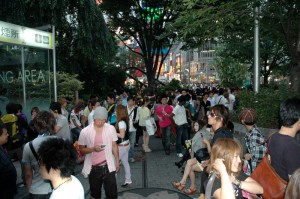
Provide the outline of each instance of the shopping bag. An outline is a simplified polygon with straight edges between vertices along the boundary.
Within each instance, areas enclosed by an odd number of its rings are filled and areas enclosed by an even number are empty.
[[[145,120],[146,129],[148,134],[150,135],[148,136],[153,135],[154,135],[157,130],[157,127],[155,121],[153,117],[148,118],[150,119]]]

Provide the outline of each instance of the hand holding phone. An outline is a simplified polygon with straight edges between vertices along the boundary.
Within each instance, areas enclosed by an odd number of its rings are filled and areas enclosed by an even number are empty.
[[[106,144],[101,144],[101,148],[105,148]]]

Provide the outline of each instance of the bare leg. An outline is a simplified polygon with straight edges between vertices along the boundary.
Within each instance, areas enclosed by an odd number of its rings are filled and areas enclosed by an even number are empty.
[[[185,168],[183,176],[180,182],[180,183],[185,184],[188,176],[189,176],[190,173],[193,165],[195,165],[197,162],[196,158],[192,158],[194,159],[190,159],[188,160],[186,165]]]
[[[145,133],[145,144],[148,148],[149,142],[149,135],[146,131]]]
[[[190,171],[189,175],[191,182],[190,188],[193,189],[197,188],[196,187],[195,182],[195,172],[202,172],[202,171],[197,164],[198,163],[194,164],[193,164]]]

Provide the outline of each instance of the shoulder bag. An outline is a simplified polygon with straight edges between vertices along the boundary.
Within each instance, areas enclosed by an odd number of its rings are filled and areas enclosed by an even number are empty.
[[[210,157],[209,153],[207,148],[202,148],[198,149],[195,153],[194,156],[197,160],[199,163],[200,163],[205,160],[208,160]]]
[[[250,176],[252,178],[258,182],[263,188],[264,190],[263,195],[262,193],[263,198],[270,199],[283,199],[284,197],[285,192],[287,184],[287,182],[279,176],[271,165],[270,163],[269,146],[264,157]]]

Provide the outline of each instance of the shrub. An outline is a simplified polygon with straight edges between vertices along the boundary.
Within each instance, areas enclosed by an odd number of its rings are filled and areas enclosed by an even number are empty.
[[[259,92],[256,94],[252,91],[243,90],[238,93],[237,98],[241,101],[237,110],[233,112],[233,120],[238,122],[238,115],[243,108],[254,108],[257,112],[257,118],[256,122],[258,126],[268,128],[279,128],[279,122],[278,124],[279,114],[278,116],[280,104],[286,99],[291,97],[298,96],[300,97],[299,93],[294,92],[285,85],[281,85],[276,87],[261,88]]]

